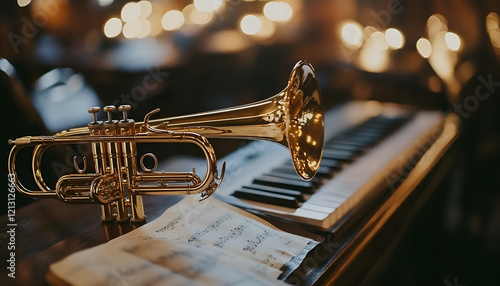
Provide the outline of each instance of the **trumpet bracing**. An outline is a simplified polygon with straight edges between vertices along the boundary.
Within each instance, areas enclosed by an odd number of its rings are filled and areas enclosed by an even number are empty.
[[[305,61],[300,61],[294,66],[285,89],[272,97],[253,103],[235,107],[189,115],[158,119],[149,118],[160,110],[153,110],[146,115],[143,122],[136,122],[128,117],[127,113],[131,107],[123,104],[118,108],[123,114],[122,120],[113,120],[112,116],[115,106],[107,106],[103,108],[109,117],[104,122],[96,120],[100,107],[89,108],[94,120],[85,127],[71,129],[60,132],[52,136],[27,136],[8,141],[12,146],[8,161],[8,169],[10,176],[14,178],[14,186],[21,194],[35,198],[55,198],[68,203],[100,203],[103,221],[123,221],[142,222],[146,219],[142,199],[142,195],[178,195],[201,194],[202,199],[207,198],[215,192],[223,179],[225,168],[224,162],[219,174],[215,152],[207,138],[232,138],[269,140],[288,147],[296,172],[305,180],[311,179],[318,170],[323,150],[324,130],[324,123],[319,86],[313,67]],[[203,180],[194,172],[155,172],[158,162],[156,157],[150,153],[145,154],[137,161],[136,143],[194,143],[202,149],[207,161],[207,170]],[[58,144],[91,144],[95,173],[86,173],[87,162],[84,157],[83,169],[77,165],[75,156],[74,162],[77,173],[65,175],[59,178],[54,189],[48,187],[43,178],[40,166],[43,153],[48,147]],[[17,177],[15,164],[18,151],[26,147],[33,147],[32,164],[33,176],[39,190],[31,190],[23,186]],[[145,167],[143,160],[150,156],[154,161],[154,166],[150,168]]]

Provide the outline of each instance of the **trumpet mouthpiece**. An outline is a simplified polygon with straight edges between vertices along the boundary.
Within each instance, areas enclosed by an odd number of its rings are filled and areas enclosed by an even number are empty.
[[[9,139],[8,142],[11,145],[17,145],[22,146],[31,145],[32,141],[32,137],[30,136],[25,136],[15,139],[16,140]]]

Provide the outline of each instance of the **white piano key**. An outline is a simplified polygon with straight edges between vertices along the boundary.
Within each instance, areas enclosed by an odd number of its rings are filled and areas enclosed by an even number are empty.
[[[336,208],[334,207],[330,207],[317,204],[308,201],[308,202],[303,203],[301,207],[299,208],[304,209],[305,209],[328,214],[328,215],[335,211]]]
[[[335,207],[336,208],[346,201],[346,199],[334,198],[327,197],[323,197],[319,198],[320,197],[314,197],[307,201],[308,202],[320,205],[327,206]]]

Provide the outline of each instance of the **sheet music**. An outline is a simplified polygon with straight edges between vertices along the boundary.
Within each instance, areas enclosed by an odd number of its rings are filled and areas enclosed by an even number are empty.
[[[282,282],[276,279],[281,273],[280,267],[302,251],[312,240],[280,231],[261,219],[213,198],[200,202],[196,196],[189,196],[170,208],[159,218],[127,234],[100,246],[74,254],[50,267],[51,272],[71,284],[80,285],[111,285],[116,280],[116,286],[125,281],[129,285],[147,284],[156,285],[195,285],[199,284],[224,285],[278,285]]]

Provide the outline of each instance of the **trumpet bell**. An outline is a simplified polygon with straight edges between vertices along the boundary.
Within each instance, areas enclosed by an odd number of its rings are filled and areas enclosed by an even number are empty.
[[[286,97],[288,97],[289,113],[286,120],[286,137],[294,166],[296,171],[303,179],[308,180],[314,177],[319,167],[323,150],[324,132],[324,122],[319,85],[314,71],[311,65],[301,60],[292,71],[288,85],[284,91]]]
[[[144,122],[136,124],[142,129],[153,131],[168,130],[182,132],[194,132],[208,138],[227,138],[256,139],[274,141],[290,149],[293,164],[298,175],[305,180],[311,180],[318,170],[323,150],[324,130],[324,122],[319,85],[313,68],[307,61],[299,61],[294,67],[290,75],[287,85],[283,91],[269,98],[256,102],[239,106],[187,115],[149,120],[151,113],[147,115]]]

